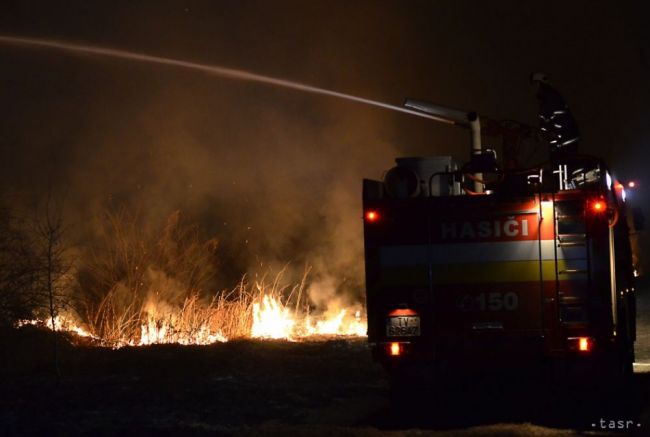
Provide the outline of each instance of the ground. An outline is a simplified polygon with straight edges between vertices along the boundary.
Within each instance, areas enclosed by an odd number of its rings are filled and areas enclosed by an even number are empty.
[[[321,339],[317,341],[297,342],[243,340],[209,346],[193,347],[166,345],[115,350],[69,344],[65,339],[60,339],[60,383],[56,384],[51,368],[52,344],[50,334],[31,327],[1,331],[0,435],[25,434],[69,435],[73,434],[254,435],[340,435],[529,436],[650,434],[650,371],[650,327],[650,299],[641,289],[639,304],[639,335],[636,372],[631,384],[615,390],[606,390],[599,385],[580,389],[553,387],[538,380],[508,373],[466,381],[448,393],[424,393],[425,399],[437,399],[435,405],[422,400],[422,395],[404,401],[405,408],[396,410],[389,405],[387,380],[381,368],[373,364],[364,339]]]

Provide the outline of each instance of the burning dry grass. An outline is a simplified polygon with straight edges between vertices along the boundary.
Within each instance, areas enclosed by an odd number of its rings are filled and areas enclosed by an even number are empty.
[[[209,344],[219,341],[225,341],[224,329],[228,332],[235,332],[237,328],[233,315],[239,310],[241,302],[229,302],[221,295],[204,305],[197,295],[188,296],[179,308],[173,308],[161,302],[148,301],[137,307],[135,303],[125,306],[116,304],[114,295],[109,293],[101,303],[96,312],[89,317],[89,330],[106,345],[116,347],[127,345],[142,345],[168,343],[191,344]]]
[[[316,335],[365,336],[365,323],[362,319],[360,307],[355,310],[342,308],[331,309],[323,314],[310,314],[310,307],[305,290],[308,276],[307,270],[299,283],[292,286],[283,283],[283,270],[270,281],[262,280],[249,283],[244,278],[236,288],[228,292],[221,292],[207,301],[196,294],[189,295],[178,307],[152,298],[142,302],[135,300],[127,305],[122,305],[115,292],[108,293],[92,313],[88,313],[85,323],[76,317],[59,315],[55,320],[55,329],[74,332],[81,336],[91,338],[101,345],[110,347],[137,346],[172,343],[187,345],[204,345],[236,338],[262,338],[295,340]],[[52,329],[52,321],[30,320],[19,323],[42,325]]]
[[[65,310],[55,322],[55,328],[87,334],[101,344],[110,347],[135,346],[166,343],[189,344],[208,344],[246,337],[283,339],[294,340],[313,335],[365,335],[365,324],[361,319],[361,307],[348,309],[338,300],[319,304],[325,308],[314,308],[310,295],[314,284],[310,283],[310,268],[306,268],[297,280],[292,280],[287,267],[274,274],[269,273],[249,279],[245,275],[234,289],[209,294],[207,290],[213,289],[218,270],[216,252],[217,240],[202,238],[197,227],[185,224],[179,212],[171,215],[160,232],[146,232],[137,217],[121,210],[107,213],[102,221],[101,232],[104,243],[93,249],[77,267],[76,289],[71,292],[78,297],[74,306]]]

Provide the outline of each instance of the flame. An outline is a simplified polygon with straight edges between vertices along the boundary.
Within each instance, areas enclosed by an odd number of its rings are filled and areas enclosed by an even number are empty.
[[[206,325],[202,325],[191,332],[184,332],[175,330],[171,321],[167,320],[157,320],[150,315],[146,324],[141,325],[141,332],[139,341],[133,345],[142,346],[154,344],[167,344],[198,345],[207,345],[219,342],[227,342],[228,340],[220,330],[212,332]]]
[[[82,337],[97,339],[98,338],[76,323],[72,317],[64,315],[58,315],[54,317],[54,326],[52,318],[25,320],[19,320],[16,324],[17,327],[21,327],[26,325],[43,326],[51,330],[57,330],[69,332],[73,332]]]
[[[157,320],[154,316],[149,315],[147,322],[140,327],[140,336],[139,340],[127,339],[121,339],[109,345],[114,348],[120,348],[126,346],[143,346],[155,344],[209,345],[218,342],[227,342],[228,340],[220,330],[212,331],[205,324],[190,332],[185,332],[175,329],[172,320]],[[102,344],[107,344],[99,337],[92,334],[85,329],[70,316],[62,315],[57,315],[53,321],[57,331],[73,332],[82,337],[93,339]],[[52,318],[42,319],[20,320],[16,323],[16,327],[21,327],[26,325],[41,326],[53,330]]]
[[[218,342],[224,342],[228,341],[222,330],[211,326],[212,313],[197,305],[196,296],[186,300],[184,307],[179,311],[174,311],[161,303],[150,300],[145,306],[146,321],[140,327],[140,337],[138,342],[129,342],[130,345],[141,346],[156,344],[208,345]]]
[[[309,334],[332,335],[337,334],[340,330],[342,323],[346,313],[344,309],[340,311],[335,316],[329,319],[318,321],[313,326],[310,319],[306,319],[307,331]]]
[[[110,341],[95,335],[82,326],[74,316],[63,314],[57,315],[54,320],[54,327],[59,331],[73,332],[82,337],[91,338],[101,345],[119,348],[126,346],[143,346],[157,344],[207,345],[230,340],[219,327],[218,315],[195,305],[197,300],[190,300],[190,305],[186,305],[180,312],[164,309],[164,305],[147,304],[142,314],[145,319],[139,326],[139,336],[125,337]],[[332,307],[322,315],[303,314],[296,308],[291,308],[278,297],[273,295],[260,293],[260,298],[252,304],[252,322],[248,336],[254,338],[296,341],[314,336],[366,336],[366,324],[359,309]],[[53,329],[52,318],[21,320],[15,326],[34,325]],[[243,313],[244,320],[249,316]]]
[[[349,315],[350,310],[346,309],[342,309],[333,317],[317,321],[314,325],[309,318],[305,321],[308,335],[331,335],[354,336],[366,336],[366,324],[362,319],[360,310],[355,311],[352,319]]]
[[[251,331],[251,336],[255,338],[292,339],[293,330],[295,321],[290,312],[279,300],[272,296],[264,295],[261,304],[257,302],[253,304],[253,323]]]
[[[360,310],[355,311],[352,317],[350,309],[337,309],[328,313],[335,315],[329,317],[323,316],[316,318],[308,315],[301,319],[277,298],[265,294],[260,302],[254,303],[253,308],[253,323],[250,337],[257,338],[285,339],[291,341],[317,335],[366,336],[366,324],[362,319]]]

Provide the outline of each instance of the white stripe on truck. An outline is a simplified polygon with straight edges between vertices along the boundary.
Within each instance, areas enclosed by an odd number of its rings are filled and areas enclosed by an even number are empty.
[[[519,261],[535,261],[539,259],[539,243],[536,239],[527,241],[489,242],[453,244],[383,246],[379,250],[379,261],[382,266],[408,266],[428,264],[430,259],[433,264],[446,264]],[[557,248],[557,259],[585,259],[585,248],[580,246]],[[555,260],[554,250],[555,240],[541,240],[542,260]]]

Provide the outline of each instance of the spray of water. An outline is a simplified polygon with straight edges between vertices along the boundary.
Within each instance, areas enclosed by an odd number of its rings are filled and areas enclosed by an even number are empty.
[[[59,50],[72,53],[103,56],[133,61],[164,65],[193,70],[227,78],[267,84],[310,93],[329,96],[405,113],[449,124],[455,124],[453,121],[401,107],[373,100],[334,91],[321,88],[301,83],[253,73],[242,70],[198,63],[176,59],[156,56],[121,50],[85,45],[65,43],[60,41],[8,36],[0,36],[0,44]]]

